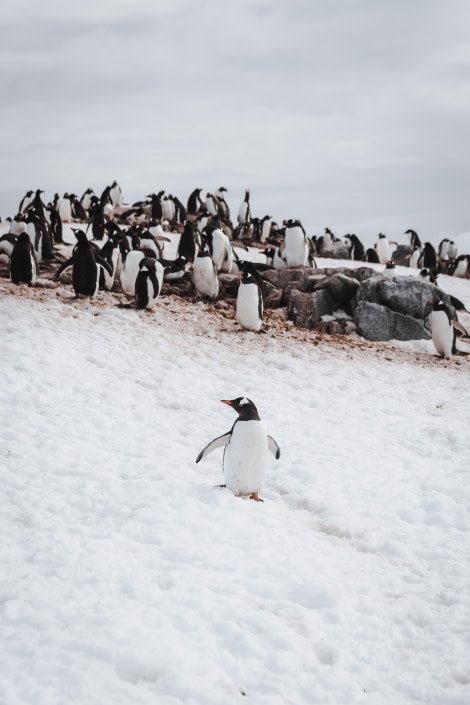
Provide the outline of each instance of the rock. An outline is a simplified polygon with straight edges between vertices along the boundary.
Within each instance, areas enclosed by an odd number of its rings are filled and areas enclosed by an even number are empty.
[[[368,340],[375,341],[428,339],[431,337],[429,331],[425,328],[423,323],[409,315],[398,313],[385,306],[375,303],[361,300],[356,307],[355,316],[355,321],[359,334]]]
[[[409,267],[410,259],[412,251],[411,247],[406,245],[397,245],[391,256],[391,260],[397,265],[402,266]]]
[[[449,295],[431,283],[412,277],[397,276],[392,279],[386,278],[379,274],[361,283],[353,303],[353,310],[362,300],[389,307],[392,311],[411,316],[422,321],[429,315],[429,310],[428,302],[439,297],[443,302],[451,306],[452,311],[455,314]]]
[[[340,272],[328,278],[324,281],[323,286],[339,303],[346,304],[350,302],[356,294],[360,284],[358,280]]]
[[[302,292],[297,289],[292,289],[290,292],[288,306],[288,318],[293,321],[295,325],[310,329],[321,321],[322,316],[327,315],[331,315],[338,307],[338,303],[326,289],[319,290],[312,293],[306,293]]]
[[[326,247],[322,247],[318,255],[318,256],[326,258],[339,259],[346,260],[350,259],[349,254],[349,247],[339,240],[338,242],[333,242],[330,246]]]

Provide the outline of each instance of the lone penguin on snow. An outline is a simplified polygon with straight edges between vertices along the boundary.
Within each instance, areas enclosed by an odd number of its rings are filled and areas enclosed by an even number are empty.
[[[446,359],[450,359],[453,353],[459,354],[455,344],[458,329],[463,335],[468,336],[467,332],[459,322],[452,319],[449,311],[445,304],[439,300],[434,301],[429,301],[428,305],[432,306],[431,317],[431,330],[432,340],[435,348],[440,357]]]
[[[239,397],[232,400],[220,400],[231,407],[238,413],[238,418],[230,431],[214,439],[197,456],[196,463],[217,448],[224,446],[223,465],[225,480],[225,486],[237,496],[246,496],[256,501],[264,501],[258,496],[264,485],[267,471],[267,453],[268,449],[278,460],[280,456],[280,448],[274,439],[267,434],[265,425],[260,418],[256,407],[253,402],[245,397]]]

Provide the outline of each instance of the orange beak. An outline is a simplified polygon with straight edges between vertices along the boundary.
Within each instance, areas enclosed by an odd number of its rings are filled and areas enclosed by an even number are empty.
[[[232,401],[230,400],[221,400],[221,402],[228,405],[232,405]]]

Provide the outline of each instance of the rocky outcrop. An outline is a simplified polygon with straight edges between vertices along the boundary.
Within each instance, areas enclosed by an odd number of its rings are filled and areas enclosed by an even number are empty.
[[[427,339],[431,337],[429,332],[425,327],[424,323],[411,316],[396,312],[385,306],[367,301],[361,300],[356,308],[355,315],[355,321],[358,333],[368,340],[375,341]]]

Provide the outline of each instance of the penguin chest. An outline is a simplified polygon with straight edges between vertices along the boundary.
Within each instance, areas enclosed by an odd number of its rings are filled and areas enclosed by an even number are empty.
[[[301,228],[291,228],[286,231],[285,240],[285,248],[284,255],[288,266],[303,266],[306,262],[308,258],[308,248],[306,243],[304,234]]]
[[[390,260],[390,248],[388,240],[384,238],[380,238],[377,243],[377,254],[380,263],[385,264]]]
[[[194,264],[194,282],[197,292],[200,296],[215,297],[217,296],[219,289],[219,284],[212,260],[210,257],[197,257]]]
[[[258,287],[255,283],[245,284],[241,283],[238,290],[236,306],[236,316],[238,321],[243,328],[248,330],[259,331],[261,327],[263,312],[263,306],[262,301]]]
[[[431,328],[432,340],[435,348],[439,355],[450,358],[452,354],[453,341],[454,337],[453,328],[445,311],[433,311],[431,315]]]
[[[236,495],[249,495],[261,491],[265,482],[267,466],[268,439],[264,422],[257,420],[237,421],[234,425],[230,439],[225,447],[224,456],[224,471],[226,486]]]

